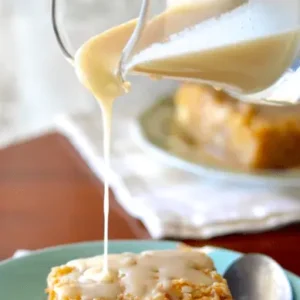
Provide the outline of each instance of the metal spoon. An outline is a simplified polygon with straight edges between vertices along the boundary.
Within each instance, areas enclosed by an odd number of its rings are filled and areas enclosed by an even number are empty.
[[[267,256],[258,254],[249,254],[244,256],[232,264],[227,270],[224,276],[227,281],[234,300],[292,300],[293,296],[292,289],[288,279],[284,271],[274,260]]]

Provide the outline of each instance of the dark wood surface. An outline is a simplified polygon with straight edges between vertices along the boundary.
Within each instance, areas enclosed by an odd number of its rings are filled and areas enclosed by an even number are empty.
[[[73,147],[64,137],[58,134],[49,134],[31,141],[9,147],[0,151],[0,260],[11,256],[17,248],[36,249],[61,244],[102,239],[103,217],[102,210],[103,186],[89,169]],[[264,253],[273,257],[286,268],[300,275],[300,261],[298,257],[300,250],[300,225],[294,225],[281,229],[261,234],[241,235],[234,235],[203,241],[184,241],[194,246],[209,245],[219,246],[244,252],[257,252]],[[110,239],[149,239],[149,235],[141,223],[126,214],[112,197],[110,219]]]

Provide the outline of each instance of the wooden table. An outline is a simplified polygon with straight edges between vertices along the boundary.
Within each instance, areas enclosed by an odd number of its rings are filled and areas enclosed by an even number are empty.
[[[103,187],[71,145],[64,137],[58,134],[50,134],[31,141],[10,147],[0,151],[0,260],[12,255],[15,250],[20,248],[33,249],[75,242],[102,239],[103,217],[102,210]],[[283,229],[261,234],[227,236],[206,241],[184,241],[190,244],[198,246],[207,244],[224,247],[244,252],[260,252],[272,256],[286,268],[300,275],[300,259],[298,259],[300,240],[300,225],[293,225]],[[151,237],[140,222],[127,215],[114,199],[111,203],[110,228],[110,239],[147,239]]]

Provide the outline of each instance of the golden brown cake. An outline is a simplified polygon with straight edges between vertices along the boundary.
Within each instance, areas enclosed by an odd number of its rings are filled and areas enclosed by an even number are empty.
[[[48,277],[48,290],[49,300],[124,300],[167,300],[171,299],[186,300],[232,300],[231,295],[226,282],[215,270],[212,260],[203,252],[199,249],[187,249],[181,250],[157,251],[149,251],[139,254],[125,253],[117,255],[109,255],[109,274],[103,275],[103,256],[96,257],[71,261],[65,265],[53,268]]]
[[[241,102],[231,97],[222,91],[218,91],[208,86],[192,84],[185,84],[180,87],[175,96],[175,117],[174,117],[176,129],[180,134],[188,139],[196,151],[201,148],[213,155],[225,161],[251,169],[281,169],[295,167],[300,165],[300,105],[283,107],[262,105],[253,105]]]

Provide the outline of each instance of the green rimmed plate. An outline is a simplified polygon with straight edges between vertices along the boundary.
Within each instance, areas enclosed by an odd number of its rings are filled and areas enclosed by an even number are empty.
[[[59,265],[76,258],[94,256],[102,253],[103,247],[103,242],[86,242],[88,243],[75,244],[56,247],[34,252],[28,256],[21,258],[5,261],[0,264],[0,300],[42,300],[47,298],[44,293],[46,276],[52,266]],[[155,250],[172,249],[176,248],[177,243],[173,242],[155,241],[110,241],[110,253],[133,252],[139,252],[150,249]],[[234,261],[242,254],[228,250],[215,248],[207,248],[207,253],[214,261],[218,271],[221,273]],[[300,278],[290,273],[287,273],[294,291],[294,300],[300,300]]]

